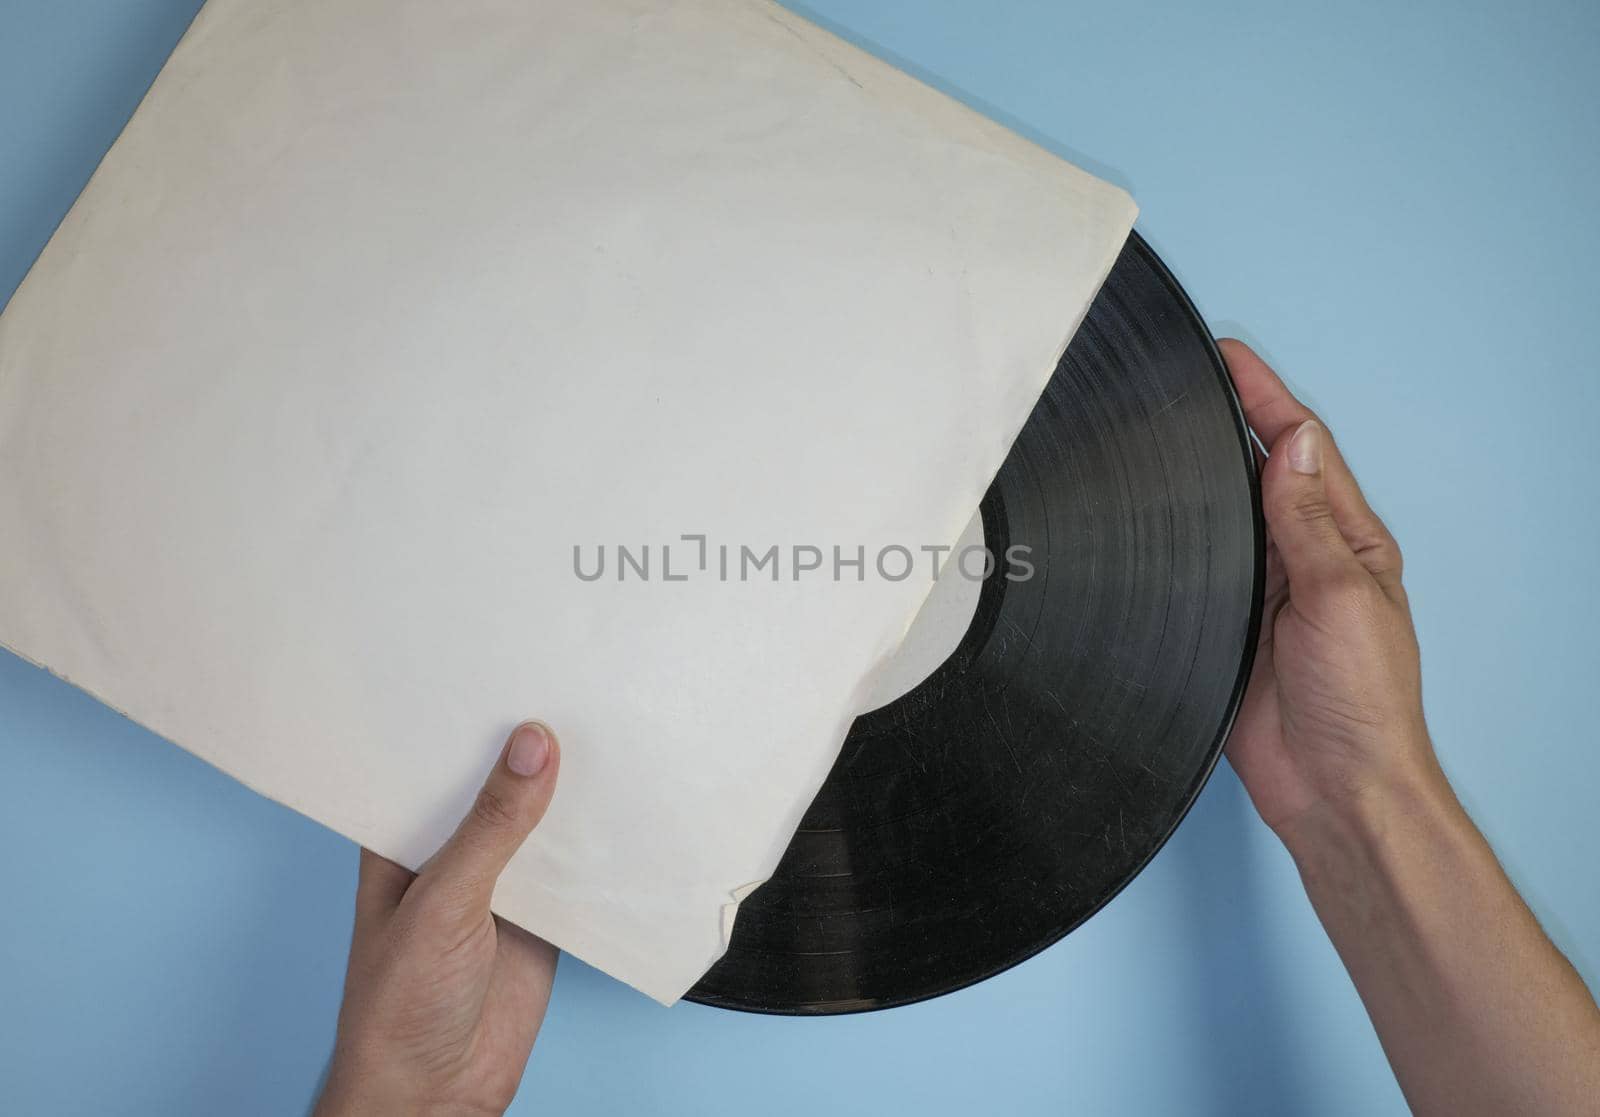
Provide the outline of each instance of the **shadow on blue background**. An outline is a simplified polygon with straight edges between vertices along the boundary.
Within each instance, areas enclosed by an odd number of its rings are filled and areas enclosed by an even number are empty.
[[[1326,418],[1406,550],[1431,723],[1447,770],[1551,934],[1593,984],[1600,959],[1599,835],[1592,820],[1597,620],[1594,418],[1600,398],[1593,334],[1600,170],[1600,9],[1571,3],[1369,2],[1294,7],[1260,2],[1072,4],[1024,0],[814,0],[805,10],[1135,194],[1150,238],[1220,333],[1248,330]],[[1167,848],[1105,911],[1045,954],[970,990],[887,1013],[811,1021],[738,1016],[687,1004],[668,1011],[567,958],[515,1112],[764,1114],[1403,1113],[1404,1106],[1366,1019],[1283,854],[1224,765]],[[342,978],[356,860],[351,844],[264,800],[38,670],[0,655],[0,1111],[63,1114],[292,1114],[308,1107],[326,1064]],[[12,0],[0,8],[0,297],[18,283],[198,7],[194,0]]]

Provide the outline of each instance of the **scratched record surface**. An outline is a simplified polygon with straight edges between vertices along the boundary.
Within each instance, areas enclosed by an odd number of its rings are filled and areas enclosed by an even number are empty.
[[[1055,942],[1105,904],[1149,861],[1183,817],[1214,765],[1244,686],[1260,616],[1263,539],[1249,439],[1231,385],[1205,324],[1153,251],[1135,233],[1122,253],[981,506],[986,544],[995,555],[1025,544],[1036,569],[1028,581],[992,576],[981,587],[974,619],[952,656],[902,698],[857,718],[838,760],[772,878],[742,903],[728,952],[688,995],[703,1004],[773,1013],[826,1014],[890,1007],[949,992],[991,976]]]

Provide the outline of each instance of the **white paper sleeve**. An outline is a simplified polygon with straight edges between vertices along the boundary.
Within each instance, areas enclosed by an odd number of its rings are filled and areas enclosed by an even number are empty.
[[[461,817],[514,722],[537,715],[563,740],[562,778],[550,813],[499,883],[498,912],[664,1002],[678,998],[721,953],[736,902],[770,873],[831,762],[878,663],[895,648],[932,583],[926,571],[895,581],[874,569],[884,547],[952,543],[968,520],[1132,226],[1129,197],[778,6],[752,0],[210,0],[0,319],[0,641],[267,795],[412,868],[428,857]]]

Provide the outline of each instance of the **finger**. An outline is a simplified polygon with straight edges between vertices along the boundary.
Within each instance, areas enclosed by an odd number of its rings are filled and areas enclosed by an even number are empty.
[[[1267,448],[1274,446],[1285,433],[1318,416],[1295,396],[1277,374],[1243,342],[1229,338],[1219,342],[1248,424]],[[1336,513],[1364,514],[1376,518],[1332,438],[1324,428],[1330,499]]]
[[[1315,417],[1310,410],[1293,395],[1278,375],[1244,342],[1232,338],[1218,340],[1218,347],[1224,358],[1250,428],[1256,432],[1263,444],[1270,448],[1286,433],[1307,419]]]
[[[552,986],[559,959],[559,952],[553,945],[523,928],[496,917],[496,925],[499,947],[497,958],[497,989],[533,1008],[541,1015]]]
[[[545,813],[552,796],[559,767],[559,748],[553,733],[539,722],[527,722],[515,729],[467,815],[439,853],[423,868],[423,877],[448,886],[448,893],[458,898],[472,915],[487,915],[496,880]]]
[[[1360,563],[1388,590],[1398,589],[1401,575],[1401,555],[1393,536],[1369,504],[1333,438],[1323,429],[1324,481],[1332,514]],[[1275,372],[1244,343],[1232,338],[1218,341],[1250,427],[1268,448],[1305,422],[1318,418],[1313,411],[1296,398]]]
[[[1262,479],[1263,505],[1268,525],[1288,579],[1291,598],[1298,600],[1301,592],[1364,573],[1335,519],[1327,495],[1326,434],[1316,420],[1307,420],[1281,436],[1273,446]]]
[[[498,945],[494,974],[485,996],[484,1018],[502,1021],[518,1047],[525,1049],[534,1045],[545,1017],[558,964],[558,952],[551,944],[496,917]]]
[[[355,918],[358,932],[365,925],[383,920],[395,910],[414,878],[414,874],[402,866],[362,847],[361,852],[355,906]]]

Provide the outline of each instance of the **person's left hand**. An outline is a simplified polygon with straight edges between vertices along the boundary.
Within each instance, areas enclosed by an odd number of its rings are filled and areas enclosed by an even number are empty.
[[[356,898],[355,923],[335,1051],[317,1116],[500,1113],[511,1103],[544,1016],[556,965],[556,949],[532,935],[491,915],[490,902],[498,876],[543,816],[553,794],[559,767],[559,748],[549,729],[532,722],[517,727],[467,817],[440,851],[415,874],[363,848]]]

